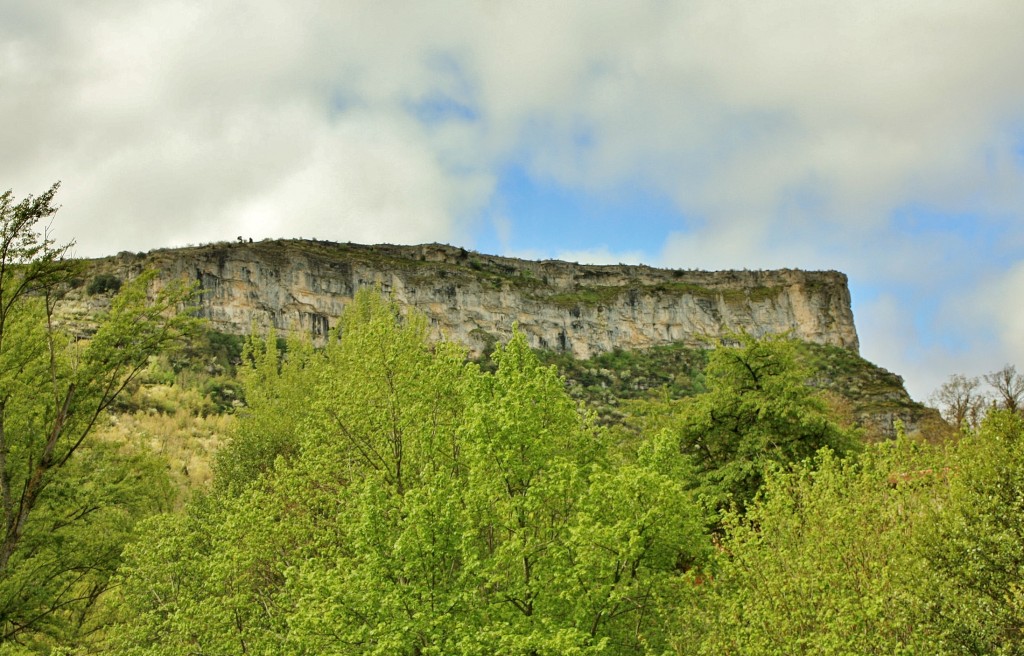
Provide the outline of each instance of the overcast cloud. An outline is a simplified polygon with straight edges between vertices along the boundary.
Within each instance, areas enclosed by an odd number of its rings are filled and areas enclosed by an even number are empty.
[[[482,232],[491,231],[507,252],[709,269],[787,267],[840,269],[850,275],[863,354],[906,377],[912,394],[922,399],[951,372],[977,375],[1012,361],[1024,368],[1024,221],[1024,3],[1013,1],[824,2],[820,0],[587,2],[173,2],[168,0],[44,3],[0,0],[0,186],[22,196],[63,180],[56,230],[61,239],[76,239],[78,254],[94,255],[245,237],[309,237],[356,242],[448,242],[476,248]],[[641,250],[608,240],[561,244],[570,224],[527,233],[521,218],[500,210],[503,178],[511,166],[538,183],[597,198],[624,190],[666,199],[679,217]]]

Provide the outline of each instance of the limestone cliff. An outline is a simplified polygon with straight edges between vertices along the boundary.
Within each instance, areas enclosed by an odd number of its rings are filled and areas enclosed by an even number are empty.
[[[409,246],[337,244],[328,242],[287,240],[252,243],[223,243],[191,248],[157,250],[144,255],[126,253],[93,262],[93,270],[130,278],[148,268],[157,268],[161,280],[184,278],[198,283],[202,290],[201,314],[219,331],[237,333],[274,326],[280,332],[300,331],[319,337],[326,334],[358,288],[378,286],[402,304],[424,311],[437,333],[466,344],[477,353],[510,336],[515,322],[536,347],[570,351],[581,359],[613,348],[636,349],[679,341],[695,344],[732,332],[745,331],[754,335],[789,332],[806,341],[858,350],[846,276],[840,273],[789,270],[713,272],[659,269],[632,265],[594,266],[555,261],[529,261],[485,255],[439,244]]]

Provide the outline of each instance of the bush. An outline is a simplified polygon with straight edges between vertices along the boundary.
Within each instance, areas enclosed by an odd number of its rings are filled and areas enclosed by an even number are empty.
[[[112,274],[99,274],[93,278],[87,289],[87,293],[91,295],[111,293],[115,293],[119,291],[123,282],[116,276]]]
[[[210,379],[203,385],[202,394],[214,404],[217,413],[220,414],[232,411],[236,403],[244,403],[244,391],[242,385],[238,382],[229,378],[219,377]]]

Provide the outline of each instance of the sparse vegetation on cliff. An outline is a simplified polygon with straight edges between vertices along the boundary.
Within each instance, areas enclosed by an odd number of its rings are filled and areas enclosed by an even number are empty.
[[[714,288],[687,282],[668,281],[649,284],[637,283],[626,285],[579,286],[573,290],[550,293],[542,297],[545,301],[564,308],[601,305],[605,306],[621,302],[624,296],[628,298],[632,293],[634,301],[637,295],[654,295],[663,294],[677,297],[684,296],[714,301],[720,299],[731,304],[746,302],[758,303],[776,298],[784,288],[777,286],[725,287]]]
[[[93,263],[96,273],[117,275],[126,280],[148,265],[162,270],[168,279],[185,276],[203,285],[201,312],[219,332],[245,334],[252,328],[311,334],[338,316],[358,289],[378,286],[404,306],[416,308],[428,315],[434,333],[478,346],[469,333],[480,330],[506,341],[515,320],[534,346],[569,349],[579,356],[620,348],[637,349],[687,340],[693,346],[703,339],[745,330],[753,334],[779,334],[791,331],[799,337],[856,350],[857,342],[845,276],[836,272],[768,271],[682,271],[630,265],[594,266],[555,261],[534,262],[488,255],[440,244],[409,246],[341,244],[312,240],[281,240],[250,243],[227,243],[173,250],[158,250],[142,258],[129,254]]]
[[[120,290],[122,283],[121,279],[112,274],[106,273],[102,273],[96,275],[90,282],[87,288],[87,293],[90,295],[114,293]]]
[[[596,412],[601,422],[610,425],[633,426],[632,415],[642,411],[632,401],[639,400],[680,399],[705,391],[704,373],[709,352],[707,348],[699,348],[680,343],[632,351],[618,349],[582,360],[563,352],[538,350],[539,357],[545,362],[556,365],[566,380],[569,393]],[[912,433],[919,434],[923,432],[941,439],[948,429],[935,410],[912,400],[905,390],[900,377],[872,364],[847,349],[802,341],[797,349],[797,359],[807,367],[807,384],[828,392],[827,398],[833,405],[833,411],[864,430],[866,439],[873,441],[895,437],[895,422],[900,422]]]

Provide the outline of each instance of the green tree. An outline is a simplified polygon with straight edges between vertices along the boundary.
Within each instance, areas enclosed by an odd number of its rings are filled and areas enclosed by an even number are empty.
[[[706,548],[696,507],[676,476],[681,453],[661,447],[624,470],[611,467],[602,435],[572,401],[553,367],[542,367],[520,333],[494,353],[498,368],[492,374],[466,362],[463,348],[428,342],[426,318],[412,311],[404,317],[377,293],[364,290],[344,312],[339,330],[295,377],[267,364],[267,395],[293,399],[300,388],[305,402],[286,411],[299,419],[277,424],[264,414],[280,412],[275,403],[256,403],[241,419],[243,440],[227,445],[225,458],[241,447],[243,455],[277,451],[283,425],[294,431],[287,451],[245,485],[219,487],[206,499],[191,505],[184,517],[154,519],[127,552],[120,590],[125,617],[112,644],[118,653],[145,655],[179,654],[183,645],[199,653],[368,654],[635,654],[667,643],[658,618],[673,583]],[[247,385],[265,383],[256,375]]]
[[[932,518],[931,529],[922,539],[924,553],[945,584],[933,595],[938,616],[951,633],[962,654],[1024,654],[1024,419],[1017,413],[1001,410],[990,412],[976,432],[965,436],[953,447],[946,472],[947,485],[940,505]]]
[[[450,343],[429,344],[426,317],[413,311],[402,317],[396,304],[382,300],[379,292],[362,291],[341,317],[340,339],[329,343],[315,386],[313,418],[306,425],[292,489],[307,488],[305,507],[323,507],[321,490],[329,490],[326,500],[337,523],[335,529],[320,537],[318,557],[307,559],[297,570],[289,595],[298,600],[291,621],[292,641],[316,653],[399,654],[450,653],[461,634],[457,622],[466,620],[471,611],[459,543],[467,529],[461,495],[464,471],[457,431],[464,407],[460,384],[465,371],[465,351]]]
[[[277,458],[292,459],[299,449],[300,425],[310,416],[309,391],[316,377],[315,371],[322,361],[308,341],[296,338],[287,340],[285,349],[281,349],[275,331],[271,330],[264,340],[251,335],[242,350],[242,363],[238,370],[238,378],[245,392],[244,418],[232,438],[230,446],[219,451],[215,457],[215,483],[218,489],[241,491],[272,468]]]
[[[184,286],[168,285],[147,300],[147,288],[153,276],[141,276],[113,299],[110,311],[101,320],[98,330],[87,342],[75,341],[61,330],[54,314],[57,301],[79,272],[81,264],[69,258],[70,245],[57,246],[45,231],[40,235],[36,224],[56,212],[52,203],[56,185],[43,194],[15,203],[10,191],[0,195],[0,642],[29,642],[41,634],[57,635],[60,623],[77,614],[96,601],[117,561],[121,545],[111,538],[123,539],[132,520],[153,503],[156,490],[152,485],[134,487],[125,483],[136,476],[116,464],[116,454],[88,439],[115,399],[145,367],[150,356],[181,340],[195,321],[174,311],[189,296]]]
[[[469,594],[461,584],[459,541],[463,533],[456,432],[461,405],[459,384],[464,365],[463,351],[453,346],[428,344],[423,316],[399,317],[396,306],[369,290],[359,293],[342,318],[340,330],[322,349],[283,363],[272,347],[255,348],[255,364],[245,378],[246,396],[256,401],[241,418],[238,438],[225,447],[220,463],[229,462],[234,454],[255,466],[260,453],[278,457],[270,465],[224,469],[238,484],[217,487],[209,498],[191,505],[183,519],[159,519],[145,529],[143,538],[128,549],[122,574],[121,603],[127,617],[112,641],[119,654],[177,654],[183,644],[198,652],[327,653],[429,653],[460,637],[453,620],[467,614]]]
[[[669,428],[677,437],[680,450],[692,459],[704,493],[712,505],[721,508],[733,502],[742,508],[752,500],[761,486],[767,469],[812,457],[820,448],[827,447],[841,455],[857,447],[856,431],[841,427],[831,418],[827,405],[818,392],[807,385],[808,373],[798,362],[796,341],[783,337],[769,337],[758,340],[742,334],[735,346],[720,345],[711,353],[706,373],[706,393],[677,402],[670,409]]]
[[[709,556],[711,544],[703,530],[705,520],[684,484],[678,477],[643,462],[597,473],[592,478],[570,528],[568,566],[557,573],[555,583],[572,624],[586,636],[588,644],[601,646],[594,653],[619,654],[657,653],[668,645],[669,635],[665,614],[679,602],[676,592],[685,573],[698,566]]]
[[[725,531],[713,566],[694,580],[679,617],[677,653],[789,656],[795,654],[955,654],[942,627],[931,621],[932,596],[939,580],[913,543],[931,522],[930,511],[942,476],[935,453],[904,440],[870,446],[859,458],[839,459],[828,450],[788,470],[769,470],[762,495],[743,514],[729,513],[724,520]]]
[[[592,641],[582,627],[571,621],[570,607],[560,595],[558,574],[570,566],[569,529],[600,447],[595,434],[566,393],[555,367],[543,367],[518,330],[509,344],[499,347],[491,356],[498,366],[494,374],[479,374],[468,379],[469,405],[462,430],[469,472],[466,495],[475,535],[466,545],[472,573],[484,592],[480,601],[483,612],[477,634],[468,636],[474,653],[581,653]]]

